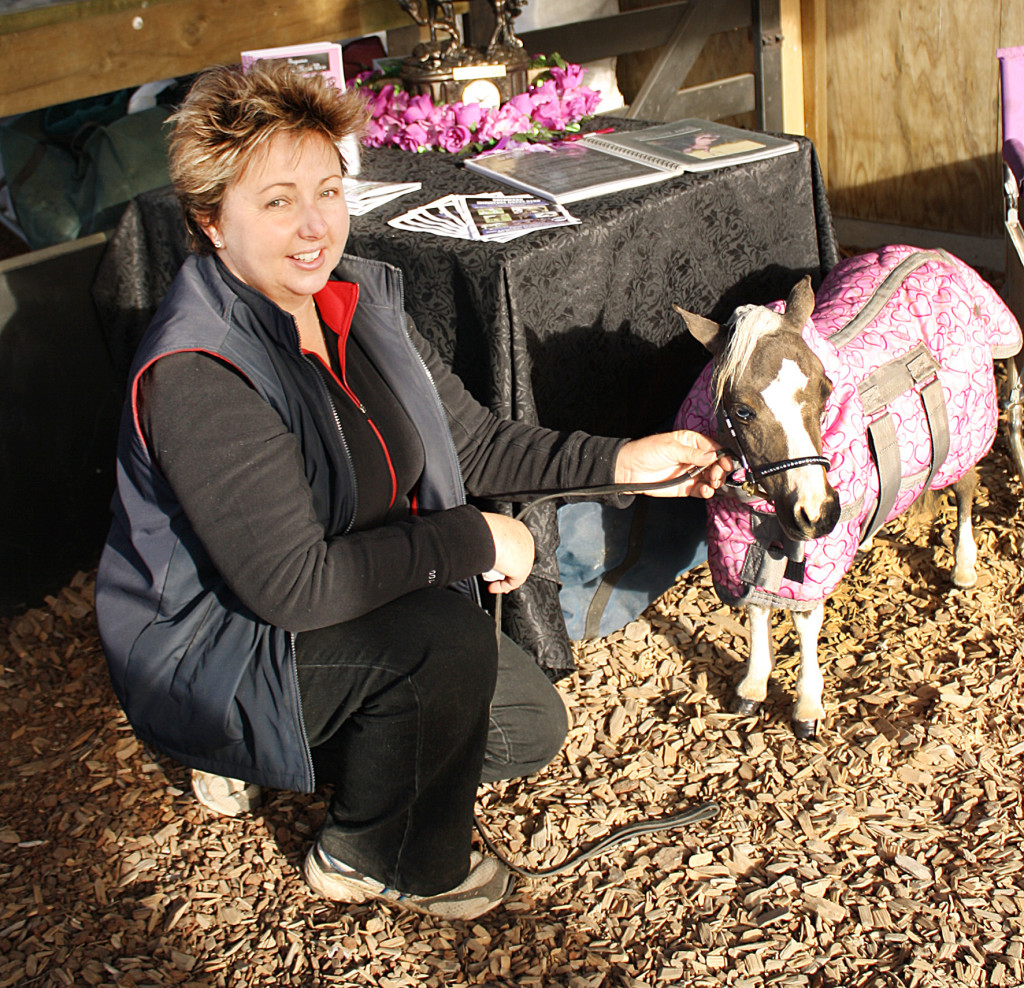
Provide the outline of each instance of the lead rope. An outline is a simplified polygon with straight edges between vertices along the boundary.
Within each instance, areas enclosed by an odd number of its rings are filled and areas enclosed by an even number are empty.
[[[526,878],[543,878],[557,876],[598,855],[619,846],[636,837],[678,829],[713,819],[720,813],[720,806],[714,802],[704,802],[679,813],[656,820],[641,820],[615,828],[608,835],[574,854],[561,864],[550,868],[531,869],[515,864],[497,848],[478,817],[474,814],[475,826],[486,848],[513,873]],[[544,502],[571,496],[593,496],[645,492],[671,487],[697,475],[704,468],[693,468],[677,476],[663,481],[646,484],[613,484],[559,491],[540,490],[513,492],[490,499],[514,502],[529,501],[515,517],[519,521]],[[501,628],[501,600],[503,595],[499,594],[495,602],[496,637],[500,648]]]
[[[638,836],[678,829],[715,818],[720,811],[719,804],[712,802],[705,802],[683,812],[657,820],[642,820],[621,826],[589,847],[583,849],[559,865],[548,868],[532,869],[516,865],[496,847],[485,831],[478,817],[474,818],[475,825],[487,849],[513,873],[528,878],[543,878],[556,876],[565,873],[585,861],[613,848],[617,847]]]

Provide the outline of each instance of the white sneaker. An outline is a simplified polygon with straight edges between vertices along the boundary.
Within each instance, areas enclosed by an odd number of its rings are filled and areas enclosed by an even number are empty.
[[[262,792],[259,785],[236,779],[191,769],[191,788],[197,800],[209,809],[220,815],[234,817],[257,808],[262,803]]]
[[[326,852],[317,840],[308,852],[304,866],[305,879],[313,889],[331,900],[355,903],[376,900],[391,902],[410,909],[448,919],[468,920],[476,918],[497,906],[506,896],[511,888],[512,876],[506,867],[496,859],[472,851],[469,875],[461,884],[449,891],[430,896],[422,896],[402,893],[355,871]]]

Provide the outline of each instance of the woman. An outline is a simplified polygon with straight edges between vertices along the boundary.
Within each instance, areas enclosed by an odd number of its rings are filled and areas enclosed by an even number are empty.
[[[465,497],[515,489],[658,481],[696,464],[706,469],[670,492],[708,497],[724,478],[712,441],[687,432],[630,441],[566,434],[498,420],[476,403],[413,328],[402,308],[401,274],[389,266],[342,255],[348,230],[338,143],[365,121],[363,101],[283,65],[216,69],[201,75],[174,117],[169,166],[193,245],[134,358],[121,433],[114,515],[97,582],[97,612],[116,692],[139,737],[193,768],[194,790],[205,804],[229,814],[245,807],[257,784],[310,792],[321,781],[333,789],[326,821],[306,860],[305,875],[314,889],[339,902],[383,898],[451,919],[476,917],[502,900],[510,877],[499,861],[471,852],[472,809],[479,782],[534,773],[557,753],[567,731],[563,702],[536,664],[507,637],[497,646],[492,618],[479,606],[478,577],[491,569],[490,593],[507,593],[524,583],[534,562],[532,536],[520,522],[467,505]]]

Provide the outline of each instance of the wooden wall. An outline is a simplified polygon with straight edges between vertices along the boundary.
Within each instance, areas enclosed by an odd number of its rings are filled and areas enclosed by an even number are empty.
[[[998,64],[995,51],[1000,47],[1024,44],[1024,0],[826,0],[827,58],[827,182],[834,215],[983,237],[1002,236]]]
[[[1002,172],[1000,154],[998,48],[1024,44],[1024,0],[780,0],[786,44],[796,46],[803,69],[801,92],[796,93],[797,74],[784,71],[784,88],[803,101],[802,108],[786,106],[787,127],[814,139],[826,176],[833,213],[838,217],[990,239],[1002,237]],[[716,37],[686,82],[693,85],[714,71],[750,61],[750,33],[734,31],[735,37]],[[656,52],[620,60],[620,86],[627,98],[635,76],[642,78]],[[660,0],[619,0],[622,10],[651,5]]]
[[[224,0],[79,0],[75,3],[63,3],[6,11],[0,1],[0,117],[174,76],[184,76],[216,63],[237,61],[241,50],[355,37],[412,23],[395,0],[309,0],[299,3],[288,0]]]

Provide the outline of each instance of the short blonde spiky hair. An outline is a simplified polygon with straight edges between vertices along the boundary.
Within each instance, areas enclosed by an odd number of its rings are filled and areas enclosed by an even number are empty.
[[[368,117],[367,101],[355,91],[339,91],[319,73],[306,73],[281,60],[260,62],[243,72],[240,66],[217,66],[199,74],[184,101],[170,119],[169,175],[182,209],[192,249],[200,253],[212,253],[213,247],[199,223],[218,220],[226,189],[239,178],[274,136],[285,133],[299,137],[321,135],[336,146],[350,134],[360,135]],[[339,148],[342,173],[348,170]]]

